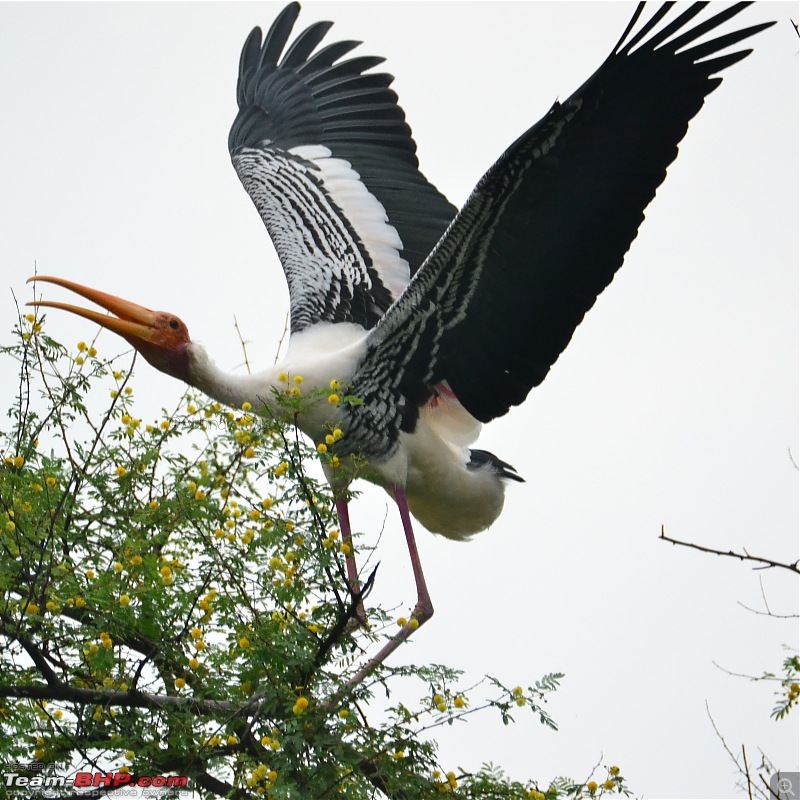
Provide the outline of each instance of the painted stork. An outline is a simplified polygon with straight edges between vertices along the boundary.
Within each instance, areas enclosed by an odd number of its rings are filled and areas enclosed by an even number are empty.
[[[510,465],[484,450],[470,449],[482,424],[504,414],[541,383],[587,312],[617,272],[690,122],[722,79],[718,75],[752,51],[721,52],[775,23],[766,22],[719,35],[716,29],[750,4],[737,3],[690,27],[706,3],[696,3],[671,19],[667,3],[637,28],[644,6],[640,4],[614,49],[597,71],[575,92],[514,141],[479,182],[460,212],[419,171],[415,144],[388,74],[370,71],[384,59],[367,56],[344,58],[360,43],[342,40],[317,50],[332,22],[316,22],[288,43],[301,6],[293,1],[280,13],[264,39],[256,27],[244,43],[238,70],[238,112],[228,138],[233,165],[272,238],[289,284],[291,335],[285,359],[271,369],[252,375],[228,375],[217,368],[180,319],[66,280],[38,275],[30,279],[61,285],[102,307],[113,316],[59,302],[38,300],[31,305],[69,310],[121,335],[153,366],[232,406],[249,403],[269,413],[283,375],[302,375],[305,393],[328,385],[333,378],[364,402],[335,408],[325,401],[310,403],[298,419],[298,426],[318,444],[336,423],[345,434],[334,446],[342,467],[326,466],[345,540],[351,538],[345,491],[354,475],[345,456],[356,454],[369,465],[363,476],[383,487],[398,503],[416,581],[417,601],[410,621],[368,664],[377,665],[434,612],[415,543],[410,514],[431,531],[459,540],[488,528],[501,513],[506,482],[522,480]],[[354,593],[359,588],[355,560],[348,556],[348,576]]]

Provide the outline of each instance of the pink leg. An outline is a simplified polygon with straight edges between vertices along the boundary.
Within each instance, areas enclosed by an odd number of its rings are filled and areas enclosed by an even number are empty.
[[[417,590],[417,602],[410,619],[393,638],[348,681],[345,687],[335,696],[339,696],[350,687],[357,685],[376,667],[380,664],[404,641],[409,638],[413,631],[433,616],[434,611],[423,573],[409,514],[405,492],[403,488],[395,486],[393,490],[394,496],[398,505],[405,534]]]
[[[352,534],[350,524],[348,502],[344,499],[337,499],[335,504],[341,531],[343,543],[348,545],[349,551],[346,555],[345,559],[349,585],[352,593],[357,594],[361,589],[357,568],[352,541]],[[364,609],[363,602],[359,601],[356,611],[356,618],[362,623],[366,623],[366,614]]]
[[[394,496],[399,508],[413,570],[417,592],[417,603],[412,614],[412,619],[417,619],[419,626],[432,617],[434,611],[424,577],[413,531],[404,488],[398,487],[393,487]]]

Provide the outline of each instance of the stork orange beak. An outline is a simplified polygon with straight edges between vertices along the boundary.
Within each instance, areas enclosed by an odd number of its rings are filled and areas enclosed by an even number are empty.
[[[111,314],[105,314],[70,304],[53,301],[37,300],[27,303],[27,306],[53,308],[68,311],[91,321],[123,337],[153,365],[160,370],[184,379],[185,363],[185,346],[191,342],[187,327],[180,319],[166,312],[155,311],[118,297],[68,280],[50,276],[37,275],[29,278],[28,282],[42,281],[65,288],[106,309]]]
[[[144,307],[118,297],[60,278],[41,275],[36,275],[28,279],[28,283],[38,281],[48,282],[70,290],[105,309],[116,316],[109,316],[96,311],[65,303],[41,300],[27,303],[27,306],[56,308],[70,312],[90,320],[124,337],[150,341],[157,321],[157,313]]]

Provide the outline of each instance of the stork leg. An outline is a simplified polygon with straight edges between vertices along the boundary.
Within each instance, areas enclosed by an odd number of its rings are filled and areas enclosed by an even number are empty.
[[[372,670],[380,664],[404,642],[419,627],[433,616],[434,610],[425,581],[413,531],[405,491],[402,487],[393,486],[393,493],[399,509],[410,557],[417,590],[417,602],[409,620],[394,637],[350,679],[342,690],[336,694],[337,698],[349,688],[358,684],[367,677]]]
[[[336,500],[335,504],[343,543],[347,545],[349,549],[345,557],[348,581],[352,595],[357,595],[361,589],[355,557],[350,524],[348,501],[342,498]],[[362,624],[366,624],[366,613],[363,605],[363,601],[359,599],[355,612],[356,619]]]
[[[393,493],[399,509],[411,561],[417,592],[417,603],[411,616],[411,620],[417,620],[417,624],[400,641],[404,640],[414,629],[425,622],[433,616],[434,611],[428,590],[426,585],[410,517],[405,490],[401,487],[393,486]]]

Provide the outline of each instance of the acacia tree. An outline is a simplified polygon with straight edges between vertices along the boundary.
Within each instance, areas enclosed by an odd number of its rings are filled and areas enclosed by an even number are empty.
[[[359,595],[352,595],[343,560],[352,545],[364,556],[370,541],[362,535],[344,543],[337,532],[330,490],[304,469],[309,459],[323,457],[297,436],[292,420],[304,400],[289,383],[277,395],[285,412],[281,419],[263,419],[248,406],[234,411],[187,391],[172,411],[148,425],[136,418],[131,373],[82,342],[71,352],[44,334],[41,319],[21,316],[1,357],[18,361],[19,375],[0,442],[0,749],[5,764],[6,790],[28,796],[110,796],[129,784],[160,786],[208,797],[325,798],[427,798],[444,793],[463,798],[588,797],[628,791],[617,767],[597,767],[595,780],[515,781],[488,764],[468,772],[438,763],[434,729],[493,709],[506,724],[526,708],[552,729],[557,727],[543,707],[562,675],[552,673],[521,688],[487,675],[477,683],[448,665],[381,666],[365,675],[357,670],[371,644],[398,628],[387,610],[369,605],[370,577]],[[415,702],[395,700],[400,682],[416,681]],[[371,627],[359,625],[354,612],[363,595]],[[100,413],[89,412],[89,399],[111,396]],[[327,392],[330,403],[359,402],[335,393]]]

